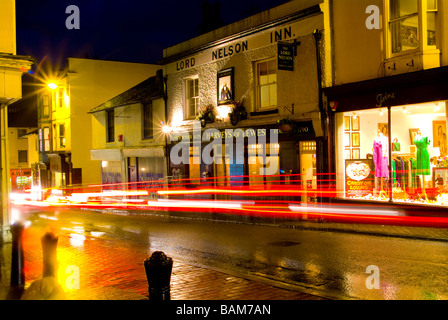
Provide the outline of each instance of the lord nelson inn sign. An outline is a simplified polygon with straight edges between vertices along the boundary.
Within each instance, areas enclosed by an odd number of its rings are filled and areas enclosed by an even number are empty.
[[[272,45],[281,43],[284,50],[281,50],[281,58],[285,68],[290,70],[293,59],[292,51],[289,47],[297,38],[305,35],[312,34],[315,29],[323,28],[323,19],[321,15],[315,15],[288,24],[261,30],[256,32],[252,31],[242,32],[241,35],[233,37],[234,41],[228,41],[222,44],[214,46],[212,44],[203,46],[204,50],[199,48],[190,50],[191,54],[187,57],[172,62],[167,65],[167,73],[170,74],[183,71],[206,64],[219,61],[222,59],[233,57],[246,52]],[[185,51],[185,56],[189,53]]]

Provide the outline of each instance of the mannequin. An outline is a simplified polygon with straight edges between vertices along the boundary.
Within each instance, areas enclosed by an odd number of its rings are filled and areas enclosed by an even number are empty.
[[[428,202],[428,198],[425,189],[425,175],[431,175],[430,168],[430,164],[429,153],[427,149],[430,144],[430,140],[427,136],[422,136],[421,130],[418,128],[417,134],[414,139],[414,143],[417,149],[417,175],[420,175],[422,179],[422,193],[421,197],[426,199]]]
[[[389,160],[388,151],[388,138],[384,136],[380,129],[377,132],[377,136],[374,140],[373,147],[373,158],[375,166],[375,177],[380,179],[380,197],[387,199],[387,195],[384,189],[384,184],[383,180],[389,178],[389,169],[388,164]]]

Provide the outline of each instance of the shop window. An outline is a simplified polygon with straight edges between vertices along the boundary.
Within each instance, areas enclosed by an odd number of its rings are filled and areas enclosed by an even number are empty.
[[[258,109],[268,109],[273,108],[277,106],[277,62],[275,58],[270,60],[262,61],[256,63],[256,77],[257,95],[257,99]]]
[[[152,103],[151,101],[143,104],[142,110],[143,122],[143,139],[149,139],[153,138],[153,121],[152,123],[153,116],[152,112],[153,113]]]
[[[189,119],[194,118],[198,115],[199,105],[199,83],[198,78],[192,78],[194,79],[189,79],[185,80],[185,98],[186,110],[187,118]]]
[[[389,28],[391,43],[391,52],[394,54],[412,50],[423,49],[426,47],[436,47],[437,27],[437,0],[389,0]]]
[[[18,162],[21,163],[27,163],[28,161],[28,154],[27,150],[18,150]]]
[[[341,197],[352,199],[374,200],[399,203],[414,203],[434,205],[448,205],[448,177],[442,175],[448,167],[447,121],[445,109],[445,102],[431,102],[422,104],[390,107],[390,124],[387,109],[380,109],[360,110],[356,112],[359,121],[355,121],[355,128],[353,128],[353,112],[337,114],[336,118],[338,130],[337,135],[336,159],[337,173],[337,189]]]
[[[107,130],[106,134],[107,136],[107,142],[113,142],[115,141],[114,130],[114,109],[112,109],[106,111]]]

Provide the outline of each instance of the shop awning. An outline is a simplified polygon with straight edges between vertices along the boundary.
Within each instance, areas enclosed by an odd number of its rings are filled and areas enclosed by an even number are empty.
[[[98,149],[96,150],[90,150],[91,156],[91,160],[112,161],[122,161],[123,157],[122,153],[120,149]]]

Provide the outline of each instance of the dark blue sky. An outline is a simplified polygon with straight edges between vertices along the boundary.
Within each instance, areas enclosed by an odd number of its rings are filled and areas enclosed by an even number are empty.
[[[155,63],[162,58],[162,49],[192,38],[198,35],[198,27],[202,20],[201,4],[206,0],[180,1],[126,0],[16,0],[17,34],[17,50],[19,55],[29,55],[35,57],[38,62],[45,57],[54,63],[63,65],[67,57],[84,57],[86,53],[92,58],[96,57],[100,59],[147,63]],[[282,0],[207,0],[211,3],[221,2],[221,19],[227,24],[240,20],[255,13],[274,7],[288,1]],[[68,5],[77,5],[80,11],[80,30],[68,30],[64,24],[69,14],[64,13]]]

